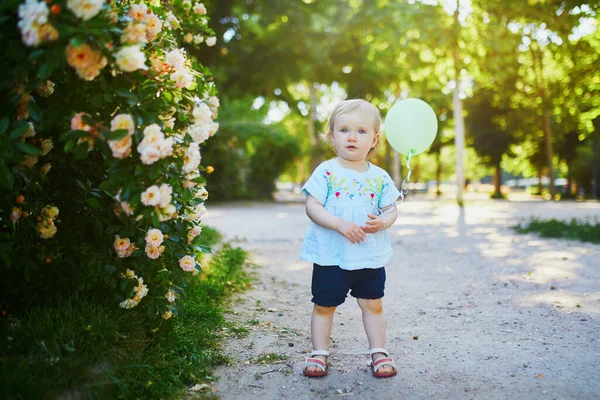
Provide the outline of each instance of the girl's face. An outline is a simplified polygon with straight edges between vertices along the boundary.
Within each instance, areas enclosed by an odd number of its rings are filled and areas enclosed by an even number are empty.
[[[373,117],[358,108],[349,112],[337,116],[334,121],[332,142],[338,155],[345,160],[353,162],[364,161],[371,148],[375,147],[380,136],[374,132],[374,124]]]

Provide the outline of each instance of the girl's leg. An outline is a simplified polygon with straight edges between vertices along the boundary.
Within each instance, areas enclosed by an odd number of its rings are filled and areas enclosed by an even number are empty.
[[[385,348],[386,336],[386,326],[382,304],[382,299],[364,299],[358,298],[357,301],[362,311],[363,323],[368,340],[370,348]],[[389,365],[383,365],[380,369],[381,372],[390,372],[394,369]],[[385,357],[384,353],[375,353],[373,356],[373,362]]]
[[[334,313],[337,307],[325,307],[315,304],[314,307],[311,320],[311,333],[313,348],[315,350],[329,350],[329,341],[331,333]],[[307,366],[306,371],[313,372],[319,370],[319,368],[315,366]],[[321,361],[326,361],[326,357],[317,355],[313,357],[323,360]]]

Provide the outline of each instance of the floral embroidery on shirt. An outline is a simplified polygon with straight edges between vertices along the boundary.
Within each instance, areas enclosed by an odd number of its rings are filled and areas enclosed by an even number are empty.
[[[355,178],[353,178],[351,184],[345,184],[347,180],[347,176],[342,178],[337,177],[328,170],[326,170],[323,176],[327,182],[328,196],[333,195],[337,199],[344,197],[352,199],[358,195],[360,197],[364,196],[374,204],[380,200],[389,183],[386,182],[384,176],[379,176],[372,179],[368,178],[366,180],[366,184],[364,184]]]
[[[343,185],[347,178],[345,177],[338,181],[338,178],[333,175],[330,171],[326,170],[324,177],[326,179],[328,187],[328,193],[333,193],[336,198],[340,198],[343,192],[349,190],[348,187],[343,186]],[[346,196],[350,193],[346,192]]]
[[[377,201],[379,201],[385,187],[388,184],[384,182],[383,176],[379,176],[372,179],[367,178],[366,182],[368,186],[367,187],[367,191],[371,193],[369,193],[370,198],[374,201],[374,197],[377,196]]]

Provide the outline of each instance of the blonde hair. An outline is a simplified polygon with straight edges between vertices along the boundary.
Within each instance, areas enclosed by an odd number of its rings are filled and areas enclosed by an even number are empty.
[[[379,142],[378,138],[380,133],[382,120],[381,119],[381,115],[379,109],[369,102],[362,99],[351,99],[347,100],[344,100],[337,104],[329,117],[326,127],[326,132],[321,136],[329,142],[333,139],[335,119],[339,116],[348,113],[357,109],[364,111],[373,118],[373,128],[377,141],[375,146],[368,151],[367,155],[367,159],[377,150]]]

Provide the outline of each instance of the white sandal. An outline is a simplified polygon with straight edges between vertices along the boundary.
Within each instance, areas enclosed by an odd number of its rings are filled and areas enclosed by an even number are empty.
[[[385,378],[395,376],[397,372],[393,359],[390,354],[386,349],[382,348],[374,348],[370,350],[371,359],[370,366],[374,377]],[[386,372],[377,372],[383,365],[388,365],[392,366],[393,370]],[[383,353],[386,357],[376,360],[378,361],[373,361],[373,355],[377,353]]]
[[[303,371],[303,375],[310,377],[322,377],[328,375],[328,370],[327,361],[323,361],[317,358],[314,358],[314,356],[319,355],[327,357],[329,356],[329,351],[325,350],[313,350],[307,358],[305,364],[305,366]],[[321,369],[321,371],[307,371],[306,367],[315,366]]]

